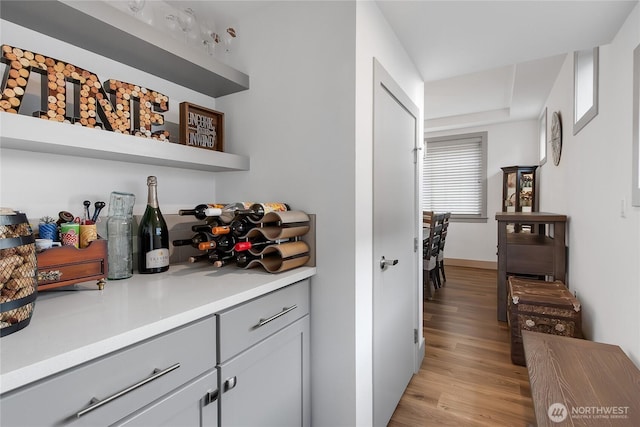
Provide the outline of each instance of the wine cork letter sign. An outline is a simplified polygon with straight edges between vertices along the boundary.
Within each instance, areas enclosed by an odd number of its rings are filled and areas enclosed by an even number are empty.
[[[223,129],[224,113],[208,109],[185,102],[180,103],[180,144],[218,151],[223,151]]]

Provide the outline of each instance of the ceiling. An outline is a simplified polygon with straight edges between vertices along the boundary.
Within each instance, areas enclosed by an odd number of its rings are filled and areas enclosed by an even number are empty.
[[[638,4],[638,0],[612,0],[596,1],[506,0],[496,1],[375,0],[381,11],[425,80],[425,130],[441,130],[513,120],[537,118],[569,52],[605,45],[611,41],[633,8]],[[200,21],[236,20],[264,5],[270,1],[194,1],[174,0],[166,2],[177,8],[192,7],[197,13]]]
[[[437,130],[538,117],[567,53],[610,43],[638,1],[410,1],[377,0],[378,5],[425,80],[425,130]]]

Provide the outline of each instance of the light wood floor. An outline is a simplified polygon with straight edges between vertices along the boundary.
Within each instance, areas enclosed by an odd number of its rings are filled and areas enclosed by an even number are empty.
[[[440,426],[535,426],[535,420],[526,368],[511,364],[508,325],[496,320],[496,271],[459,267],[446,267],[447,284],[435,292],[433,301],[424,301],[424,334],[426,342],[426,354],[419,372],[412,379],[389,424],[392,427]]]

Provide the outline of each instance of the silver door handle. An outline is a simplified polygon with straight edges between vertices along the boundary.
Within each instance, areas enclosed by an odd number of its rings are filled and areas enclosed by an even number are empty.
[[[295,304],[289,307],[284,307],[282,311],[275,314],[267,318],[263,318],[259,319],[259,323],[254,326],[254,329],[256,329],[263,326],[280,317],[288,313],[297,308],[297,304]]]
[[[98,400],[95,396],[90,402],[90,406],[76,413],[76,418],[79,418],[88,413],[118,398],[143,386],[148,383],[157,379],[167,374],[180,367],[180,363],[175,363],[175,364],[163,370],[155,369],[152,375],[140,381],[135,384],[124,389],[102,400]]]
[[[388,260],[386,260],[384,256],[382,256],[380,262],[380,266],[381,270],[385,270],[388,266],[394,266],[398,264],[398,259]]]

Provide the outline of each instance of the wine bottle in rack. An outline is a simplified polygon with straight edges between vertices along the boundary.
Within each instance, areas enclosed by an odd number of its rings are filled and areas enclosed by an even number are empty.
[[[191,263],[201,262],[204,261],[208,261],[210,260],[210,256],[209,253],[204,253],[202,254],[191,256],[187,260]]]
[[[263,258],[259,255],[254,255],[248,252],[244,251],[236,254],[235,263],[236,261],[236,266],[240,268],[246,268],[249,264],[251,261]]]
[[[214,236],[210,233],[202,231],[197,233],[190,239],[181,239],[175,240],[171,243],[175,246],[185,246],[189,245],[195,248],[199,248],[199,245],[204,242],[208,242],[213,240]]]
[[[211,232],[214,236],[218,236],[226,234],[228,234],[231,232],[231,228],[228,224],[223,226],[216,226],[211,228]]]
[[[205,217],[218,217],[223,223],[228,224],[235,218],[237,212],[245,211],[245,205],[242,203],[234,203],[225,205],[223,208],[211,208],[205,209]]]
[[[241,212],[242,215],[246,215],[252,222],[256,223],[260,221],[267,213],[274,212],[280,212],[287,211],[291,208],[285,203],[255,203],[251,205],[250,204],[249,208]]]
[[[238,240],[233,236],[229,234],[224,235],[216,237],[217,248],[220,252],[225,253],[233,251],[234,247]]]
[[[235,259],[234,256],[230,256],[229,254],[222,254],[215,249],[211,249],[198,255],[196,255],[189,257],[188,261],[192,263],[206,261],[210,263],[214,264],[218,261],[223,260],[228,258]]]
[[[209,217],[208,219],[207,217],[207,223],[201,224],[192,225],[191,228],[193,232],[206,232],[211,233],[213,228],[222,225],[216,218]]]
[[[197,247],[200,251],[205,251],[218,248],[218,244],[216,240],[215,239],[199,243]]]
[[[272,245],[283,243],[290,241],[290,239],[283,239],[281,240],[270,240],[248,241],[242,241],[235,244],[234,249],[237,253],[238,252],[246,251],[250,249],[254,249],[258,250],[265,247]]]
[[[213,215],[207,215],[207,209],[219,209],[224,208],[225,205],[221,204],[198,204],[195,208],[191,209],[184,209],[178,211],[178,215],[184,216],[188,215],[192,215],[201,220]]]
[[[213,262],[213,266],[217,268],[218,268],[235,263],[235,256],[231,255],[229,255],[221,257]]]
[[[237,237],[240,237],[245,235],[252,229],[256,227],[255,223],[251,223],[247,218],[239,217],[232,221],[230,225],[232,234]]]
[[[138,234],[138,269],[140,273],[157,273],[169,270],[169,235],[167,226],[159,207],[157,195],[157,179],[154,175],[147,178],[148,194],[148,203],[142,218],[140,222]]]

